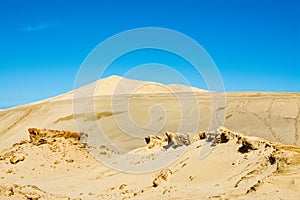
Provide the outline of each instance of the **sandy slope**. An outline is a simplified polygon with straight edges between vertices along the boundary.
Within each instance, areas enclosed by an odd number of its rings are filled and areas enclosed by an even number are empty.
[[[37,146],[27,142],[18,143],[24,139],[30,140],[27,129],[32,127],[76,131],[76,124],[84,124],[84,132],[92,136],[99,134],[99,125],[111,141],[121,148],[145,153],[153,151],[145,148],[144,136],[158,132],[162,134],[166,131],[188,133],[192,132],[208,131],[212,109],[212,104],[209,92],[192,88],[195,93],[191,95],[189,87],[174,85],[167,87],[160,84],[129,80],[114,76],[83,87],[77,90],[82,108],[79,113],[73,114],[73,91],[50,99],[1,111],[0,116],[0,166],[0,197],[12,199],[32,198],[36,195],[42,199],[64,199],[68,197],[86,199],[124,199],[128,198],[143,199],[206,199],[210,198],[215,199],[252,199],[256,198],[293,199],[299,196],[299,147],[290,145],[300,145],[300,93],[276,93],[242,92],[226,94],[226,105],[222,105],[216,109],[218,115],[226,108],[226,116],[225,126],[237,132],[242,132],[250,136],[256,136],[266,139],[249,138],[255,144],[260,140],[263,145],[246,153],[241,153],[237,150],[241,147],[236,138],[231,138],[228,142],[216,145],[210,155],[204,159],[199,159],[199,152],[204,141],[200,140],[190,145],[188,151],[176,162],[169,166],[165,170],[140,175],[122,173],[105,167],[91,156],[87,150],[80,142],[61,138],[57,138],[56,142]],[[140,135],[140,137],[133,137],[125,133],[118,125],[115,120],[117,119],[127,123],[129,114],[134,126],[125,127],[127,131]],[[14,156],[25,159],[15,164],[11,164],[10,159]],[[188,111],[182,120],[181,106],[186,105]],[[128,108],[120,105],[129,98],[126,93],[133,93],[128,102]],[[162,180],[162,184],[157,187],[152,187],[155,179]],[[269,157],[276,153],[275,165],[271,163]],[[153,109],[153,105],[163,106],[163,113],[161,109]],[[195,124],[199,124],[198,130],[190,131]],[[200,114],[199,119],[195,118],[192,111]],[[279,142],[286,145],[272,144],[268,141]],[[163,151],[156,149],[159,153],[163,154],[171,150]],[[95,92],[96,98],[90,98]]]
[[[73,111],[72,92],[42,101],[5,110],[0,112],[0,150],[8,147],[12,144],[28,137],[26,130],[31,127],[72,130],[76,131],[74,119],[80,122],[84,122],[85,129],[83,131],[92,134],[96,134],[100,131],[97,122],[110,139],[115,142],[123,148],[129,148],[133,149],[139,146],[143,145],[143,138],[145,134],[152,134],[152,130],[159,132],[170,131],[177,132],[181,123],[182,125],[180,132],[190,132],[189,128],[199,124],[198,131],[206,131],[209,127],[212,111],[211,101],[209,92],[198,92],[191,96],[190,93],[182,93],[178,102],[178,93],[160,93],[167,90],[163,85],[124,79],[124,83],[119,84],[123,92],[133,90],[125,88],[141,88],[129,99],[128,108],[117,106],[128,100],[127,95],[120,95],[114,96],[114,110],[112,110],[112,96],[107,94],[111,94],[121,77],[114,76],[99,81],[101,86],[97,87],[95,99],[88,96],[93,93],[93,84],[78,89],[81,100],[82,109],[78,115],[73,116]],[[249,92],[247,93],[239,92],[237,93],[226,93],[226,106],[217,107],[218,112],[222,112],[226,107],[226,120],[224,125],[230,129],[271,140],[288,144],[295,144],[300,145],[300,107],[300,93],[258,93]],[[114,119],[127,120],[130,115],[132,122],[130,123],[137,127],[143,127],[139,130],[142,138],[133,139],[126,134],[119,128]],[[186,113],[184,120],[181,116],[181,106],[186,107],[187,111],[193,110],[195,113],[199,113],[199,119],[197,120],[192,113]],[[159,108],[154,110],[152,105],[158,105],[158,107],[163,107],[163,111]],[[127,132],[136,132],[136,129],[129,127]],[[159,93],[151,93],[158,90]],[[94,110],[84,108],[95,108]]]
[[[44,144],[39,145],[23,141],[2,152],[0,159],[1,172],[0,183],[0,199],[27,199],[35,197],[39,199],[65,199],[69,197],[73,199],[258,199],[296,199],[300,197],[300,191],[299,187],[300,181],[299,169],[300,147],[277,144],[258,138],[245,136],[223,128],[211,135],[219,136],[225,133],[226,139],[218,140],[215,144],[211,153],[205,159],[199,159],[199,153],[206,139],[196,141],[187,147],[182,146],[176,148],[189,148],[186,153],[171,165],[159,171],[141,174],[129,174],[116,171],[104,166],[94,159],[80,142],[73,138],[66,139],[62,137],[55,137],[55,140],[49,140]],[[155,151],[161,156],[173,150],[172,147],[166,150],[158,147],[154,150],[144,147],[133,151],[146,153]],[[12,158],[17,158],[26,157],[15,164],[12,163]],[[120,162],[127,162],[126,154]],[[249,145],[245,152],[245,140]],[[149,159],[142,162],[148,162],[153,159]]]

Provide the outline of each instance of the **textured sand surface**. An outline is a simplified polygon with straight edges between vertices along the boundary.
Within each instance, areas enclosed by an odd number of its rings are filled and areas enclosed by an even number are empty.
[[[189,148],[186,153],[171,165],[159,171],[143,174],[129,174],[119,172],[104,166],[92,157],[78,139],[70,137],[66,138],[59,134],[45,140],[40,144],[33,141],[21,141],[8,149],[1,152],[0,163],[1,168],[0,191],[0,199],[28,199],[32,198],[41,199],[98,199],[210,199],[294,199],[300,198],[300,176],[299,172],[300,162],[300,148],[295,146],[272,143],[266,140],[254,137],[250,137],[222,128],[210,135],[218,136],[212,152],[204,159],[199,159],[199,152],[206,139],[197,140],[187,147],[182,146],[176,148]],[[151,148],[146,146],[133,151],[140,152],[156,152],[164,155],[173,149]],[[154,158],[150,157],[142,162],[146,162]],[[129,158],[125,156],[122,162]],[[136,162],[134,166],[140,164]]]
[[[123,173],[106,167],[94,158],[83,144],[75,139],[57,136],[55,140],[38,145],[31,142],[27,128],[43,128],[61,130],[77,131],[75,121],[84,122],[85,128],[91,135],[99,133],[98,123],[112,142],[122,148],[135,152],[142,152],[147,153],[155,151],[158,155],[167,153],[173,149],[158,148],[150,149],[146,145],[144,138],[133,138],[126,134],[119,128],[114,119],[127,119],[128,113],[136,126],[143,127],[144,134],[152,135],[154,129],[160,129],[159,133],[162,134],[166,131],[177,132],[182,121],[180,103],[175,95],[180,94],[181,101],[186,102],[196,99],[196,106],[189,108],[200,113],[200,117],[197,121],[191,116],[186,118],[180,132],[185,133],[190,132],[189,127],[200,124],[195,133],[208,132],[212,111],[211,93],[206,91],[179,85],[164,86],[160,84],[135,81],[113,76],[78,89],[83,107],[93,105],[95,113],[84,109],[78,114],[73,115],[73,92],[38,102],[0,111],[0,199],[86,199],[215,199],[295,199],[300,198],[300,167],[299,163],[300,127],[300,93],[274,93],[246,92],[226,93],[226,104],[215,109],[221,113],[226,109],[225,126],[235,132],[227,131],[228,141],[216,144],[209,155],[203,159],[199,159],[199,153],[206,139],[198,140],[189,145],[186,153],[175,162],[164,169],[149,173],[141,174],[133,174]],[[117,104],[128,98],[126,94],[133,91],[134,95],[130,96],[129,110],[111,104],[112,97]],[[238,151],[243,145],[237,135],[245,139],[254,147],[247,152]],[[153,105],[163,106],[165,114],[153,109]],[[90,96],[95,92],[96,97],[91,100]],[[215,130],[215,135],[221,134]],[[243,133],[248,136],[241,135],[237,132]],[[154,125],[149,128],[148,123]],[[129,127],[129,131],[136,129]],[[124,159],[131,159],[125,155]],[[195,93],[191,96],[191,90]]]
[[[90,132],[97,132],[98,129],[92,121],[97,120],[105,132],[110,131],[109,137],[113,140],[116,136],[121,137],[114,141],[118,143],[122,140],[133,139],[128,137],[118,127],[114,121],[114,117],[125,118],[130,115],[136,126],[145,126],[152,121],[159,123],[165,120],[165,124],[160,131],[177,131],[179,127],[181,119],[180,103],[175,95],[171,93],[158,93],[152,94],[153,90],[158,87],[157,91],[165,90],[162,85],[151,83],[146,83],[147,88],[141,88],[130,97],[130,103],[129,110],[117,107],[112,110],[112,97],[108,91],[114,91],[114,87],[121,77],[114,76],[109,78],[100,80],[101,86],[97,87],[102,89],[97,89],[95,100],[87,96],[92,92],[85,92],[90,90],[92,84],[79,89],[81,97],[82,105],[95,106],[94,112],[86,110],[82,110],[80,114],[73,116],[73,109],[72,92],[39,102],[9,109],[0,112],[0,150],[8,147],[19,140],[28,138],[27,129],[31,127],[68,130],[76,131],[74,119],[84,121]],[[226,93],[226,105],[216,109],[222,112],[226,107],[226,115],[225,126],[233,130],[245,133],[249,135],[258,136],[270,140],[289,144],[300,145],[300,93],[270,93],[238,92],[236,93]],[[198,91],[196,95],[197,106],[190,109],[198,109],[200,116],[197,122],[194,118],[186,119],[184,124],[186,128],[181,132],[188,132],[191,125],[199,123],[198,131],[206,131],[209,127],[212,110],[211,101],[209,92]],[[138,83],[138,87],[145,86],[145,82],[134,81],[125,79],[120,86],[124,87],[135,88]],[[161,105],[164,109],[165,115],[159,112],[155,113],[150,116],[149,111],[153,105]],[[139,140],[138,140],[129,143],[123,147],[133,149],[139,146],[143,145],[143,139]],[[182,101],[188,101],[195,98],[188,93],[182,93],[181,96]],[[126,96],[121,94],[116,96],[114,101],[118,103],[123,101]],[[145,132],[150,134],[151,130],[145,127]],[[104,95],[98,92],[103,89]],[[94,117],[96,111],[96,119]]]

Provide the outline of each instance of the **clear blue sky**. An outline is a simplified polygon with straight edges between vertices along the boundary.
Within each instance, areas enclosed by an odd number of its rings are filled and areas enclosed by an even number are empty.
[[[122,31],[135,28],[153,26],[169,28],[179,31],[193,38],[205,48],[217,65],[222,76],[227,91],[291,91],[300,92],[300,1],[296,0],[213,0],[209,1],[193,0],[153,0],[149,1],[135,0],[118,1],[112,0],[86,1],[35,0],[1,0],[0,6],[0,108],[5,108],[51,97],[72,90],[77,71],[88,53],[99,43],[109,37]],[[118,70],[116,69],[108,73],[117,74]],[[156,53],[150,52],[154,58]],[[128,58],[124,64],[130,62]],[[202,86],[196,84],[190,83],[196,86]]]

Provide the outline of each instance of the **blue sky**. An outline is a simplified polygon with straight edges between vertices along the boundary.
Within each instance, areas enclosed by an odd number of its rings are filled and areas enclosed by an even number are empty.
[[[133,0],[119,1],[113,0],[87,1],[29,0],[1,0],[0,6],[0,108],[6,108],[47,98],[72,90],[78,69],[88,53],[102,41],[115,34],[130,29],[142,27],[162,27],[172,29],[183,33],[194,39],[202,45],[210,55],[216,64],[222,76],[226,91],[285,91],[300,92],[300,1],[294,0],[214,0],[210,1],[192,0],[179,1],[173,0],[153,0],[149,1]],[[105,75],[107,76],[113,74],[121,75],[123,64],[125,68],[134,65],[138,59],[140,64],[150,62],[164,62],[171,65],[173,57],[153,51],[146,51],[127,58],[121,59]],[[183,62],[175,62],[181,64],[181,72],[193,74]],[[191,78],[191,85],[206,88],[203,84]],[[157,81],[162,80],[163,75],[157,75]],[[161,56],[161,60],[153,59]]]

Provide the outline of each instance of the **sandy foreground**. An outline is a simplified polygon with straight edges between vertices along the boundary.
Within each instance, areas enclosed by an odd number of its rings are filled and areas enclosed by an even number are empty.
[[[38,102],[0,111],[0,199],[271,199],[300,199],[300,93],[277,93],[243,92],[220,94],[226,97],[226,102],[220,101],[214,110],[210,92],[178,85],[165,86],[155,83],[136,81],[113,76],[56,97]],[[152,162],[160,165],[160,158],[167,158],[172,154],[177,156],[168,164],[143,173],[129,173],[116,170],[97,160],[113,159],[119,154],[118,150],[113,150],[105,143],[96,143],[102,147],[96,150],[98,158],[90,145],[99,136],[99,132],[104,132],[107,139],[120,149],[128,152],[114,160],[115,165],[127,163],[127,167],[134,168]],[[208,143],[211,147],[207,156],[200,158],[201,151]],[[218,120],[215,125],[211,126],[212,114]],[[173,139],[165,134],[166,130],[174,135]],[[87,140],[82,140],[82,133],[89,136]],[[150,136],[147,143],[146,137],[158,133],[159,137]],[[133,157],[128,154],[137,154],[142,156]],[[192,135],[187,139],[182,134]],[[185,152],[176,155],[176,150]],[[73,101],[73,95],[80,97]],[[225,124],[220,123],[223,117]]]

